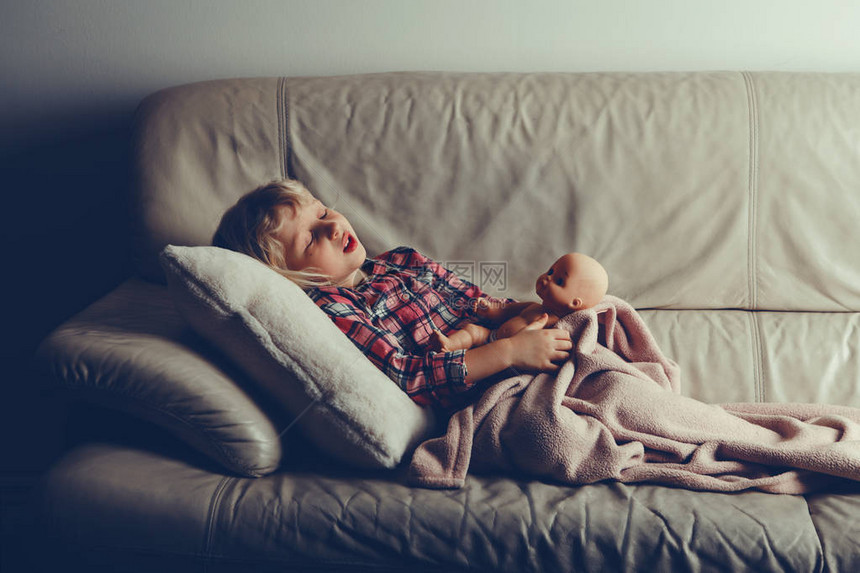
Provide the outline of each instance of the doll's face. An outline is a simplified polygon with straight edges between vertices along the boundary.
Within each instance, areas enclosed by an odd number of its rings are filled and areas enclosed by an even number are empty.
[[[536,292],[546,308],[558,316],[563,316],[573,311],[591,307],[597,304],[604,296],[608,287],[608,276],[602,266],[593,258],[577,253],[569,253],[559,258],[546,273],[542,274],[536,281]]]

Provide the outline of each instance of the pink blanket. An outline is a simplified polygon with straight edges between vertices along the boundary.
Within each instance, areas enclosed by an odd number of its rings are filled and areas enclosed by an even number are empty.
[[[574,346],[570,359],[556,373],[514,376],[489,387],[476,402],[452,415],[445,435],[426,441],[415,450],[409,470],[409,482],[426,488],[461,488],[469,468],[484,472],[505,472],[582,485],[608,479],[629,483],[646,481],[697,490],[736,491],[753,488],[768,492],[798,494],[826,487],[841,478],[860,480],[860,409],[826,405],[796,404],[738,404],[710,405],[679,395],[680,372],[676,364],[663,355],[640,316],[628,303],[609,295],[595,308],[570,314],[557,324],[570,331]]]

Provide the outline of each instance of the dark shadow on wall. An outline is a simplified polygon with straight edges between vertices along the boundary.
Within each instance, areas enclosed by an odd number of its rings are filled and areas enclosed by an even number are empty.
[[[4,191],[0,237],[5,277],[1,279],[5,303],[2,346],[3,371],[0,413],[4,460],[12,462],[6,471],[27,473],[41,470],[53,459],[61,445],[62,418],[66,410],[40,382],[40,369],[36,368],[34,354],[39,342],[57,325],[111,289],[131,274],[128,202],[130,113],[127,120],[88,128],[82,135],[34,144],[27,148],[1,152],[0,167]]]

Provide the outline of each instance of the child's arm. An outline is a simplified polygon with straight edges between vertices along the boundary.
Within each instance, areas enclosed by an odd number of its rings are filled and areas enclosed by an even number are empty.
[[[457,395],[470,391],[481,379],[511,367],[548,370],[557,368],[551,361],[565,359],[571,346],[567,332],[557,331],[568,338],[564,340],[552,340],[545,335],[556,331],[546,330],[536,332],[526,331],[511,338],[485,345],[474,349],[449,352],[424,352],[420,354],[411,354],[393,333],[379,326],[360,308],[343,295],[329,294],[323,304],[317,303],[341,331],[384,373],[395,382],[418,404],[447,407],[457,403]],[[525,334],[537,335],[525,338]]]
[[[467,350],[464,357],[467,370],[465,382],[471,384],[508,368],[529,371],[553,371],[559,368],[558,362],[568,358],[572,345],[569,332],[558,329],[543,329],[548,318],[543,315],[512,337],[495,341],[480,347]]]
[[[512,338],[498,341],[474,349],[449,352],[425,352],[421,354],[412,354],[403,347],[401,341],[393,333],[377,324],[351,299],[341,294],[329,294],[314,300],[339,328],[368,359],[397,384],[416,402],[422,405],[434,405],[448,407],[456,402],[456,395],[467,392],[480,380],[511,367],[552,370],[558,368],[551,361],[566,359],[572,345],[567,332],[548,330],[536,331],[526,330]],[[546,321],[542,321],[536,328],[542,328]]]

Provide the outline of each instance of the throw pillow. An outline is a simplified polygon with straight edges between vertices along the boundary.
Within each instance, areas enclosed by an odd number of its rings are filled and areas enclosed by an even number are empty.
[[[370,362],[297,285],[262,263],[246,255],[215,247],[168,246],[161,252],[161,263],[168,278],[168,288],[180,312],[198,332],[233,360],[283,408],[293,416],[290,425],[296,425],[320,448],[342,461],[366,468],[392,468],[421,441],[427,438],[433,427],[432,411],[418,406],[392,381]]]

